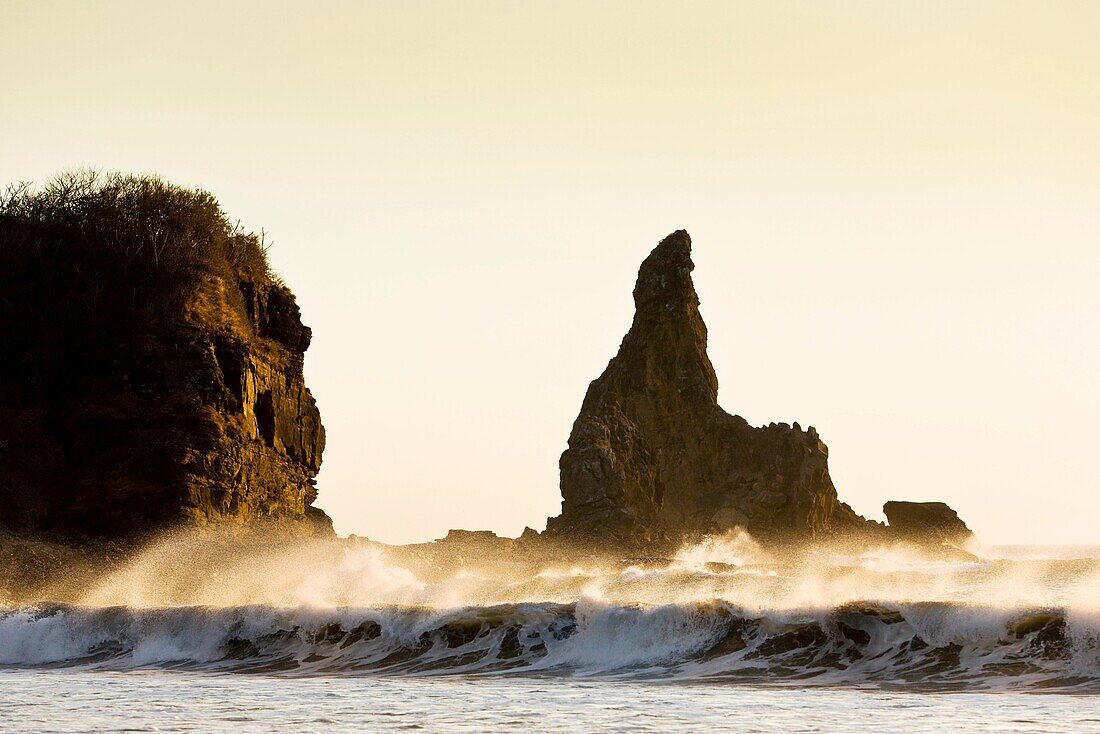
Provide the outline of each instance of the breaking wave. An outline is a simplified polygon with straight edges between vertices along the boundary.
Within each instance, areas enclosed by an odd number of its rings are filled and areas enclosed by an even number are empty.
[[[333,609],[284,609],[266,606],[149,608],[109,607],[100,609],[47,603],[0,612],[0,665],[20,667],[81,667],[97,669],[173,668],[287,674],[353,674],[359,672],[396,675],[487,674],[565,675],[657,679],[723,679],[774,684],[918,686],[925,688],[988,688],[1100,693],[1100,620],[1054,608],[1012,611],[946,603],[923,603],[903,605],[849,604],[830,610],[788,610],[759,614],[721,601],[651,606],[582,601],[571,604],[519,604],[439,610],[423,608]]]
[[[0,667],[54,667],[126,670],[147,668],[292,675],[528,675],[670,680],[726,680],[761,684],[1036,690],[1100,694],[1100,548],[1066,549],[1063,555],[975,548],[975,554],[933,557],[901,547],[850,550],[807,548],[788,556],[775,555],[739,531],[682,548],[670,558],[602,560],[585,556],[527,557],[508,544],[496,557],[479,546],[435,544],[401,547],[346,541],[245,544],[206,533],[164,537],[124,561],[17,598],[0,599]]]

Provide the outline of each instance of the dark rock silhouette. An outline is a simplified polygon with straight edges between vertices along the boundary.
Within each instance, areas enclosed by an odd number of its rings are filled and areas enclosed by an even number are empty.
[[[953,509],[943,502],[925,502],[887,501],[882,509],[888,520],[890,531],[899,539],[926,545],[933,544],[961,545],[971,538],[972,532]]]
[[[0,523],[15,531],[63,537],[118,538],[141,536],[165,527],[231,520],[276,519],[299,532],[331,532],[331,520],[312,506],[325,438],[317,406],[303,379],[303,358],[312,338],[291,292],[269,274],[259,239],[232,229],[211,196],[150,179],[77,177],[64,178],[42,193],[6,202],[0,217],[0,252],[9,268],[0,278],[0,325],[6,342],[0,362]]]
[[[616,355],[588,390],[559,464],[563,514],[548,521],[549,534],[592,539],[644,540],[711,532],[741,526],[760,536],[809,538],[867,523],[839,501],[827,468],[828,451],[815,429],[776,423],[759,429],[720,408],[717,401],[718,382],[707,354],[707,330],[698,310],[699,301],[692,282],[691,239],[684,230],[667,236],[642,263],[634,293],[637,314]]]
[[[132,540],[165,528],[268,519],[295,532],[332,533],[330,518],[312,506],[326,433],[303,375],[304,354],[312,339],[292,294],[268,269],[262,239],[231,226],[212,195],[149,178],[78,174],[60,178],[40,194],[21,190],[0,200],[0,332],[0,533],[68,540]],[[441,541],[407,547],[429,559],[436,553],[475,560],[486,555],[510,559],[552,556],[569,540],[620,549],[625,545],[670,543],[740,526],[764,540],[807,540],[851,535],[939,544],[956,542],[970,533],[954,512],[940,503],[887,503],[891,529],[863,519],[838,499],[828,471],[828,450],[814,429],[775,423],[758,429],[717,405],[717,379],[707,354],[707,332],[691,277],[690,237],[680,230],[663,240],[642,263],[634,293],[637,314],[616,355],[589,388],[560,461],[562,510],[541,535],[528,527],[518,541],[479,531],[453,531]]]

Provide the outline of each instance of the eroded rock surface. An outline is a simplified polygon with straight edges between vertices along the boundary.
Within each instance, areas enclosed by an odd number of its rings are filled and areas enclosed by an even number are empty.
[[[722,409],[717,403],[718,382],[707,354],[707,333],[692,280],[691,239],[685,231],[677,231],[662,241],[641,265],[634,293],[636,312],[632,326],[603,374],[589,388],[559,464],[563,514],[548,521],[550,535],[593,539],[642,540],[718,531],[740,526],[759,536],[807,538],[867,524],[839,499],[828,472],[828,450],[814,429],[779,423],[757,428]]]
[[[5,522],[16,529],[108,536],[139,534],[173,524],[199,524],[228,519],[313,517],[323,529],[329,519],[311,506],[316,497],[313,479],[319,470],[325,437],[317,406],[303,379],[303,356],[311,331],[301,323],[293,296],[284,286],[208,279],[190,305],[186,320],[139,334],[128,344],[111,345],[115,354],[103,375],[94,374],[97,359],[90,358],[88,374],[72,363],[65,351],[38,353],[20,385],[8,384],[0,408],[0,434],[7,446],[0,460],[0,486],[6,498]],[[230,306],[231,289],[238,290],[248,307],[244,319]]]

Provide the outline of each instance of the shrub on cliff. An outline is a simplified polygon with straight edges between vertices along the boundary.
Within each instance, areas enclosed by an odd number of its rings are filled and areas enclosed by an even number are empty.
[[[37,302],[47,301],[52,293],[65,297],[64,309],[77,309],[108,319],[144,314],[159,317],[174,315],[197,279],[209,273],[231,280],[241,276],[261,282],[273,279],[260,238],[230,223],[214,196],[205,191],[180,187],[153,176],[134,176],[78,171],[59,176],[39,191],[25,185],[11,188],[0,199],[0,254],[6,267],[2,292],[10,303],[13,293],[33,291]]]
[[[101,375],[113,361],[129,359],[134,342],[144,334],[160,333],[180,322],[187,301],[203,280],[215,275],[234,285],[241,279],[263,284],[273,282],[262,239],[230,222],[213,195],[205,191],[177,186],[153,176],[133,176],[80,171],[64,174],[38,190],[25,185],[11,188],[0,197],[0,325],[7,346],[0,358],[0,375],[53,384],[40,389],[68,389],[65,377],[33,378],[45,362],[61,367],[52,374]],[[240,289],[225,288],[231,307],[246,313]]]

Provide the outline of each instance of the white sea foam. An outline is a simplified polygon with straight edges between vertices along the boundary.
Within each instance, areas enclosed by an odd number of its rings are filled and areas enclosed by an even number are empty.
[[[728,677],[803,685],[869,683],[1092,691],[1100,689],[1100,563],[1094,559],[936,559],[896,547],[847,552],[819,548],[781,557],[765,550],[744,533],[732,533],[681,549],[673,558],[621,563],[586,561],[549,567],[515,558],[461,558],[442,566],[438,556],[376,546],[318,542],[233,547],[233,553],[206,538],[179,535],[162,540],[62,603],[47,602],[0,611],[0,665],[265,671],[286,674],[385,672],[410,676],[464,673],[680,678]]]
[[[806,685],[883,683],[976,688],[1026,688],[1088,692],[1100,692],[1100,619],[1059,609],[1016,610],[942,603],[903,605],[896,609],[874,604],[850,605],[834,609],[783,609],[760,614],[720,601],[652,606],[610,604],[586,599],[575,604],[526,604],[448,609],[393,607],[364,609],[246,607],[102,608],[43,605],[0,613],[0,664],[8,666],[62,665],[95,669],[174,668],[278,672],[282,674],[353,674],[371,671],[404,675],[565,673],[569,675],[689,679],[736,676],[739,680]]]

